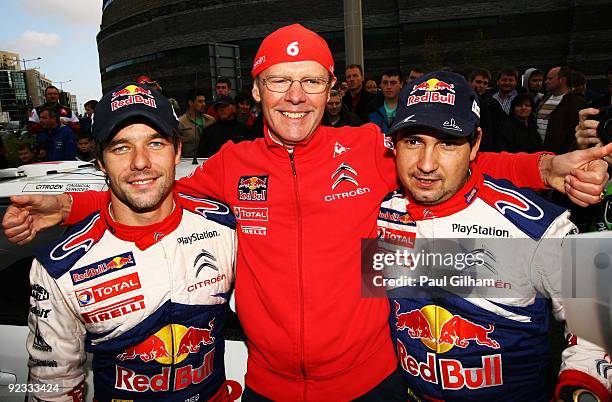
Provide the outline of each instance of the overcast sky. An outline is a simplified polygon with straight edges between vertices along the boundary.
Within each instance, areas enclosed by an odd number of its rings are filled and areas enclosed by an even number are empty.
[[[73,80],[64,84],[62,88],[76,95],[80,110],[88,99],[100,99],[101,95],[99,63],[96,39],[101,19],[102,0],[26,0],[12,1],[0,0],[0,13],[2,20],[0,27],[0,50],[10,51],[19,53],[21,58],[27,59],[41,57],[42,59],[26,63],[28,68],[38,67],[39,71],[55,82],[56,87],[60,87],[59,81]]]

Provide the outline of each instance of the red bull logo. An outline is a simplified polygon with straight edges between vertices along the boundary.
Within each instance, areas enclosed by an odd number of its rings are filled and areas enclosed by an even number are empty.
[[[421,310],[417,309],[404,313],[399,313],[400,305],[396,300],[395,302],[396,329],[399,331],[406,330],[410,337],[416,339],[428,339],[431,341],[435,341],[431,331],[431,328],[427,319]]]
[[[405,331],[412,339],[419,339],[429,348],[438,353],[445,353],[455,346],[466,349],[470,344],[486,346],[492,349],[500,349],[500,344],[489,336],[496,329],[492,323],[485,327],[458,315],[454,315],[444,308],[434,305],[430,305],[404,313],[400,313],[400,304],[395,300],[396,330]]]
[[[166,365],[175,365],[180,363],[192,353],[200,353],[203,345],[214,344],[215,338],[212,334],[215,318],[209,322],[208,328],[186,327],[179,324],[168,324],[137,345],[128,348],[116,357],[121,361],[134,360],[138,359],[146,363],[154,361]],[[215,347],[203,355],[203,363],[199,366],[186,365],[178,368],[164,367],[160,373],[150,376],[139,374],[134,371],[124,367],[116,366],[116,373],[115,388],[138,392],[152,391],[156,392],[185,389],[191,385],[200,383],[210,376],[214,369],[213,364]]]
[[[150,90],[141,87],[133,84],[131,84],[122,89],[112,93],[111,102],[111,111],[114,111],[128,105],[137,104],[143,104],[153,108],[157,108],[154,98]]]
[[[472,344],[482,345],[492,349],[500,349],[500,344],[489,336],[494,332],[494,325],[482,326],[458,315],[454,315],[445,309],[435,305],[430,305],[404,313],[400,312],[401,305],[395,300],[396,330],[405,332],[410,338],[419,340],[434,352],[427,353],[427,362],[420,362],[408,353],[408,349],[404,344],[401,339],[397,339],[397,351],[400,364],[405,371],[414,376],[418,376],[427,381],[437,384],[441,384],[443,389],[457,390],[465,387],[472,389],[502,385],[502,355],[498,354],[481,356],[482,367],[468,368],[464,367],[461,361],[454,359],[438,359],[437,354],[445,353],[456,346],[463,349]]]
[[[481,366],[468,368],[463,366],[461,361],[454,359],[436,359],[436,354],[431,352],[427,353],[427,358],[425,362],[420,362],[413,356],[408,353],[408,349],[400,339],[397,339],[397,347],[398,359],[403,370],[414,377],[419,377],[428,382],[435,384],[440,384],[443,389],[450,390],[459,390],[463,388],[474,389],[489,387],[498,386],[503,384],[502,370],[502,358],[501,354],[481,356]]]
[[[151,98],[151,91],[143,88],[136,85],[131,84],[122,89],[118,91],[113,92],[112,95],[111,101],[113,101],[119,97],[128,96],[142,95]]]
[[[267,201],[267,190],[268,176],[266,175],[264,176],[241,176],[239,180],[238,187],[238,199],[244,201]]]
[[[127,253],[118,255],[105,260],[100,261],[90,265],[76,269],[71,271],[71,278],[74,285],[105,275],[111,272],[115,272],[118,270],[136,265],[132,251]]]
[[[144,362],[148,362],[154,360],[162,364],[176,364],[182,362],[190,353],[198,353],[202,345],[214,344],[215,338],[211,335],[214,328],[214,317],[209,323],[209,328],[186,327],[179,324],[170,324],[165,326],[139,344],[130,347],[116,357],[122,361],[134,359],[139,359]],[[170,351],[175,351],[173,355]]]
[[[449,84],[436,78],[432,78],[419,84],[414,85],[412,90],[408,98],[407,105],[408,107],[417,103],[426,102],[442,103],[454,105],[455,101],[455,95],[454,84]],[[424,94],[419,95],[415,95],[415,93],[423,90]],[[444,94],[440,93],[444,91]]]

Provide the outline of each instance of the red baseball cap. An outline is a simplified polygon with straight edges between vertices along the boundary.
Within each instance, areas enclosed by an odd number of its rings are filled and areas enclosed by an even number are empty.
[[[321,36],[299,24],[288,25],[273,32],[264,39],[256,55],[252,70],[252,77],[255,78],[259,73],[268,68],[279,63],[303,61],[315,61],[322,65],[334,77],[334,62],[331,52],[327,43]]]

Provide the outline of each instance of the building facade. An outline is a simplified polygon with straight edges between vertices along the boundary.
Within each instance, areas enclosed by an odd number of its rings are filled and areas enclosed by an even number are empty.
[[[45,102],[44,93],[47,87],[52,85],[52,80],[51,80],[37,70],[32,69],[28,69],[26,72],[26,77],[27,91],[30,101],[33,106],[37,106],[41,105]]]
[[[0,122],[7,123],[10,121],[17,121],[24,124],[27,121],[31,107],[29,103],[26,88],[26,84],[25,73],[20,70],[0,70],[0,103],[1,107]]]
[[[522,70],[534,66],[546,69],[555,65],[568,64],[583,72],[592,80],[603,79],[606,67],[612,63],[612,29],[606,16],[612,15],[612,1],[596,0],[543,0],[536,2],[525,0],[505,2],[470,0],[434,0],[427,2],[408,0],[362,0],[365,72],[376,79],[388,68],[400,68],[404,73],[417,64],[429,70],[446,66],[460,70],[468,70],[473,67],[485,67],[494,71],[508,65]],[[251,63],[262,39],[278,27],[297,22],[321,34],[328,42],[334,55],[337,71],[341,77],[345,63],[342,0],[301,2],[282,0],[208,0],[115,0],[105,2],[100,33],[97,37],[103,90],[108,90],[119,82],[145,73],[155,77],[163,86],[169,96],[173,96],[174,83],[181,81],[192,83],[199,61],[195,47],[212,42],[235,44],[240,47],[242,77],[245,85],[249,87]]]

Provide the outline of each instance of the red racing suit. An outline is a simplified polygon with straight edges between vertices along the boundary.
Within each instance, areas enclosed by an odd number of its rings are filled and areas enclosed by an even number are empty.
[[[97,402],[109,402],[119,400],[143,401],[228,400],[228,391],[225,386],[224,351],[224,327],[227,303],[234,275],[235,241],[235,221],[228,207],[215,201],[174,194],[175,207],[169,216],[157,224],[141,227],[126,226],[113,221],[107,206],[70,228],[65,235],[37,252],[30,274],[32,287],[31,306],[28,322],[30,329],[27,344],[30,372],[29,382],[52,386],[32,395],[46,401],[83,401],[86,351],[93,353],[94,397]]]
[[[389,293],[391,309],[390,322],[400,366],[416,401],[550,401],[554,387],[549,378],[552,372],[548,334],[550,312],[559,322],[565,319],[561,293],[563,255],[561,249],[564,236],[578,231],[570,221],[568,212],[525,189],[520,189],[507,182],[482,175],[474,164],[469,181],[450,199],[437,205],[419,205],[399,191],[390,194],[381,206],[378,222],[378,232],[384,254],[405,250],[413,255],[409,269],[401,264],[385,271]],[[597,394],[601,401],[610,401],[612,374],[610,358],[602,348],[565,332],[570,344],[563,352],[561,370],[557,387],[570,386],[585,388]],[[437,254],[460,256],[448,266],[428,258]],[[415,278],[411,283],[401,277]]]
[[[273,400],[351,400],[369,391],[395,370],[397,362],[394,354],[387,321],[389,310],[387,300],[361,298],[360,238],[376,238],[376,220],[380,203],[384,196],[397,187],[392,145],[372,123],[360,127],[318,127],[311,137],[295,146],[292,152],[273,139],[264,127],[265,137],[251,142],[228,143],[189,177],[180,179],[176,186],[181,192],[212,197],[230,205],[236,215],[239,250],[237,259],[236,298],[237,311],[247,338],[249,352],[246,386]],[[521,185],[542,188],[538,166],[539,155],[483,154],[478,159],[484,170],[496,176],[504,173]],[[106,199],[103,192],[72,193],[74,201],[69,223],[98,208]]]

